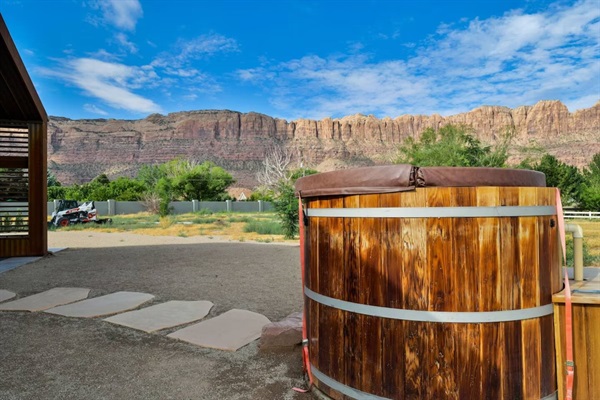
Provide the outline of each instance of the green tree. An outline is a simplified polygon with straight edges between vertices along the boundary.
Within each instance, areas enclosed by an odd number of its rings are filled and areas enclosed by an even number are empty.
[[[136,201],[142,198],[147,189],[145,184],[137,180],[125,177],[120,177],[113,181],[109,181],[106,175],[101,175],[90,182],[79,185],[75,184],[71,186],[48,186],[48,197],[50,200],[59,199],[67,199],[81,201],[93,200],[98,201],[105,201],[110,199],[120,201]]]
[[[92,180],[92,183],[95,183],[101,185],[107,185],[111,182],[110,181],[106,174],[101,174]]]
[[[261,200],[264,201],[273,202],[276,194],[274,190],[263,187],[258,187],[260,188],[255,189],[252,193],[249,200],[252,201],[257,201]]]
[[[146,185],[142,182],[138,180],[125,177],[119,177],[109,183],[109,192],[112,199],[120,201],[136,201],[141,200],[147,189]]]
[[[49,170],[47,170],[47,187],[57,186],[61,186],[61,184],[58,180],[54,173],[53,173]]]
[[[278,190],[278,194],[273,203],[275,211],[278,216],[284,231],[285,238],[292,239],[298,232],[299,227],[298,226],[298,200],[295,195],[294,185],[286,182],[281,184],[277,189]]]
[[[580,207],[589,211],[600,211],[600,153],[595,154],[590,163],[584,170],[583,174],[585,181],[581,188],[579,197],[580,203]]]
[[[591,162],[584,170],[584,176],[590,181],[596,183],[600,183],[600,153],[596,153],[593,157]]]
[[[158,195],[160,199],[159,208],[159,216],[166,216],[170,214],[172,210],[169,204],[173,199],[172,195],[173,189],[172,191],[171,181],[167,178],[160,178],[156,184],[155,191]]]
[[[418,166],[454,166],[473,167],[477,166],[484,167],[505,167],[508,159],[508,148],[513,135],[509,132],[505,133],[495,146],[484,146],[478,139],[473,136],[471,129],[463,125],[450,125],[442,126],[439,130],[428,128],[423,131],[418,140],[408,137],[399,148],[395,163],[405,163]]]
[[[48,200],[50,201],[60,199],[66,199],[66,192],[67,188],[63,186],[48,186]]]
[[[137,180],[145,184],[147,188],[154,188],[160,178],[165,177],[165,174],[160,165],[142,165],[138,172],[137,176]]]
[[[577,205],[581,199],[581,190],[585,183],[585,179],[582,173],[575,167],[559,161],[556,157],[549,154],[544,154],[538,163],[527,163],[521,165],[521,166],[541,172],[545,174],[547,187],[556,187],[560,189],[561,193],[561,198],[564,205]]]
[[[286,178],[281,180],[277,186],[277,193],[273,203],[275,211],[279,218],[283,228],[285,237],[292,239],[298,232],[298,221],[299,217],[298,212],[298,200],[295,194],[295,181],[301,177],[311,175],[317,173],[318,171],[306,168],[300,168],[288,173]]]
[[[161,215],[169,215],[169,202],[176,200],[222,200],[227,198],[226,188],[234,182],[233,177],[222,168],[211,162],[199,163],[181,159],[175,159],[163,164],[142,166],[136,178],[120,177],[112,181],[103,173],[90,182],[61,188],[49,187],[48,193],[50,199],[64,198],[81,201],[93,200],[104,201],[111,199],[119,201],[138,201],[149,197],[160,198],[159,211]]]
[[[194,200],[221,200],[227,195],[225,191],[227,187],[234,183],[233,177],[222,168],[217,166],[213,163],[208,161],[198,165],[192,166],[191,170],[180,169],[176,170],[178,174],[171,179],[173,192],[174,197],[189,201]]]

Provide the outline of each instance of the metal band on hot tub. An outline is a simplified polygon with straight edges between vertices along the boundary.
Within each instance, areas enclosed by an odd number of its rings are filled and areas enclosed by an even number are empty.
[[[553,314],[553,305],[549,304],[537,307],[502,311],[460,312],[431,311],[413,310],[392,308],[362,304],[337,299],[320,294],[313,291],[305,286],[305,295],[309,298],[321,304],[338,309],[359,314],[392,319],[425,322],[454,323],[485,323],[504,322],[522,320],[537,318]]]
[[[315,377],[321,382],[333,389],[341,393],[354,399],[361,400],[391,400],[391,399],[363,392],[341,383],[331,378],[320,371],[311,363],[311,371],[314,377]],[[559,393],[555,392],[551,394],[540,399],[541,400],[558,400],[558,394]]]
[[[321,217],[378,218],[475,218],[508,217],[548,216],[557,214],[555,206],[509,206],[487,207],[389,207],[367,208],[308,208],[306,211],[308,217]]]
[[[311,373],[321,382],[333,389],[345,395],[355,399],[366,400],[391,400],[391,399],[363,392],[341,383],[329,377],[321,372],[311,364]]]

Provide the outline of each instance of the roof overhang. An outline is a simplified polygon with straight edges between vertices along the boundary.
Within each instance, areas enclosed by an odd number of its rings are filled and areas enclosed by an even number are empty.
[[[13,41],[7,27],[1,14],[0,15],[0,121],[25,122],[45,122],[49,119],[38,95]]]

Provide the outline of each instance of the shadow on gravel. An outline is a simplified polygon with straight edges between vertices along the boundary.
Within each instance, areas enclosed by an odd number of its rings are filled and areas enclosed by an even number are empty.
[[[165,337],[169,330],[151,334],[108,323],[99,319],[76,319],[40,313],[2,312],[0,320],[0,399],[56,398],[70,399],[301,399],[310,397],[292,391],[292,386],[303,386],[300,348],[278,353],[259,353],[255,342],[233,353],[201,348]],[[144,246],[78,249],[69,249],[0,275],[0,289],[8,289],[22,297],[56,287],[85,287],[91,289],[90,297],[118,291],[138,291],[156,295],[155,299],[144,306],[171,300],[211,300],[215,305],[207,319],[233,308],[245,309],[263,314],[274,322],[302,308],[302,299],[297,247],[244,243],[212,243],[208,244]]]

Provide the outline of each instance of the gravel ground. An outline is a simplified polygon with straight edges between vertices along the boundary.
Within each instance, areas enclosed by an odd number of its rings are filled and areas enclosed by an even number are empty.
[[[41,313],[2,312],[0,320],[0,399],[309,399],[310,395],[293,392],[293,386],[303,386],[300,348],[274,353],[260,353],[256,341],[235,352],[226,352],[198,347],[166,337],[173,329],[150,334],[105,322],[100,319],[76,319]],[[225,239],[200,237],[156,237],[130,234],[72,231],[68,232],[49,232],[49,247],[68,247],[68,249],[0,275],[0,288],[10,290],[22,297],[56,287],[83,287],[91,289],[90,297],[124,290],[150,293],[156,296],[149,305],[170,300],[209,300],[215,304],[208,317],[213,317],[235,307],[260,313],[275,321],[302,309],[302,299],[297,245],[229,242]]]

